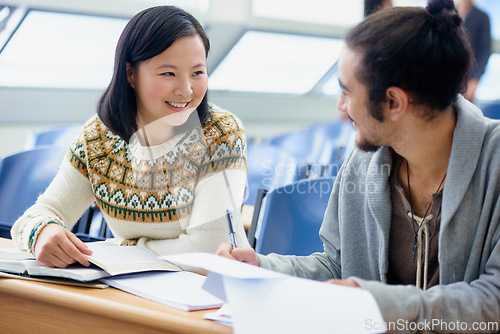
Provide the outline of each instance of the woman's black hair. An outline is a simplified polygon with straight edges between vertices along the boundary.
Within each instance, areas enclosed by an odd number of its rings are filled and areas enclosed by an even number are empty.
[[[453,0],[431,0],[426,8],[412,7],[398,7],[372,14],[346,34],[346,45],[351,49],[362,53],[361,63],[356,72],[356,76],[368,89],[370,108],[373,117],[380,121],[384,120],[380,108],[380,103],[386,100],[386,89],[392,86],[400,87],[409,93],[413,99],[414,103],[425,106],[429,109],[443,110],[452,104],[459,93],[465,90],[473,58],[468,38],[462,24],[462,20],[454,7]]]
[[[141,62],[149,59],[158,55],[168,48],[179,38],[194,35],[199,35],[204,44],[207,56],[211,45],[201,24],[190,14],[175,6],[158,6],[143,10],[132,18],[127,24],[120,37],[116,48],[114,70],[111,82],[99,100],[97,107],[97,113],[104,124],[112,131],[128,143],[131,136],[138,130],[137,117],[137,103],[134,89],[128,84],[126,65],[128,62],[133,69]],[[206,122],[209,113],[206,93],[197,109],[197,113],[192,113],[186,123],[176,128],[175,132],[186,130],[185,128],[198,123],[198,117],[202,125]]]

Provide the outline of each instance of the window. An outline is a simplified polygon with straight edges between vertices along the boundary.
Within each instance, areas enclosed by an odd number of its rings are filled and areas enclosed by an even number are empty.
[[[351,0],[347,1],[343,0],[308,0],[306,4],[303,0],[252,0],[252,10],[254,15],[263,17],[324,24],[340,26],[352,26],[362,20],[363,14],[364,0]]]
[[[478,101],[495,101],[500,100],[500,78],[497,73],[500,73],[500,53],[495,53],[490,56],[484,75],[481,77],[479,85],[477,89],[476,97]]]
[[[488,14],[490,21],[492,38],[496,40],[500,40],[500,1],[496,0],[476,0],[475,3],[476,6]]]
[[[107,86],[111,78],[113,67],[114,53],[118,39],[128,19],[50,12],[31,10],[27,14],[14,34],[0,54],[0,86],[62,88],[80,88],[99,89]]]
[[[309,92],[325,74],[337,61],[343,43],[341,39],[289,34],[252,31],[247,31],[221,62],[210,77],[209,82],[210,89],[234,91],[263,92],[301,94]]]

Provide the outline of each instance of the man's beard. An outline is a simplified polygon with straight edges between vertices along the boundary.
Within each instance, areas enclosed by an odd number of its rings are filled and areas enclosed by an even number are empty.
[[[366,140],[362,140],[361,142],[357,140],[356,141],[356,146],[361,150],[365,152],[373,152],[377,151],[380,147],[380,146],[372,144],[372,143]]]

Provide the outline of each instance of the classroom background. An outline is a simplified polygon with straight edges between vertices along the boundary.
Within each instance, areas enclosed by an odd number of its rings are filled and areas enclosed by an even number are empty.
[[[182,0],[170,1],[136,0],[13,0],[0,2],[0,158],[32,146],[33,134],[44,129],[70,124],[80,125],[95,113],[96,102],[111,77],[116,42],[123,27],[134,14],[147,7],[168,4],[180,6],[197,17],[204,26],[212,43],[208,60],[210,101],[238,115],[244,123],[250,143],[259,143],[279,135],[303,129],[318,123],[332,122],[339,117],[335,102],[340,92],[337,81],[337,58],[343,43],[342,39],[346,31],[363,18],[363,0],[310,0],[306,2],[295,0]],[[491,16],[492,54],[476,95],[476,104],[484,106],[500,102],[500,2],[496,0],[476,0],[476,5]],[[393,0],[395,6],[413,5],[422,6],[427,2],[419,0]]]

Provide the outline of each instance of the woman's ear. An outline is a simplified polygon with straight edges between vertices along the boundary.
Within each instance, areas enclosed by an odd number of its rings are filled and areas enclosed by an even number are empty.
[[[389,116],[391,120],[396,121],[402,117],[405,113],[407,111],[409,102],[409,97],[405,90],[395,86],[390,86],[386,91],[386,99],[388,108]]]
[[[129,62],[126,62],[126,68],[127,80],[130,86],[135,89],[134,81],[134,77],[135,71],[133,67],[131,66]]]

